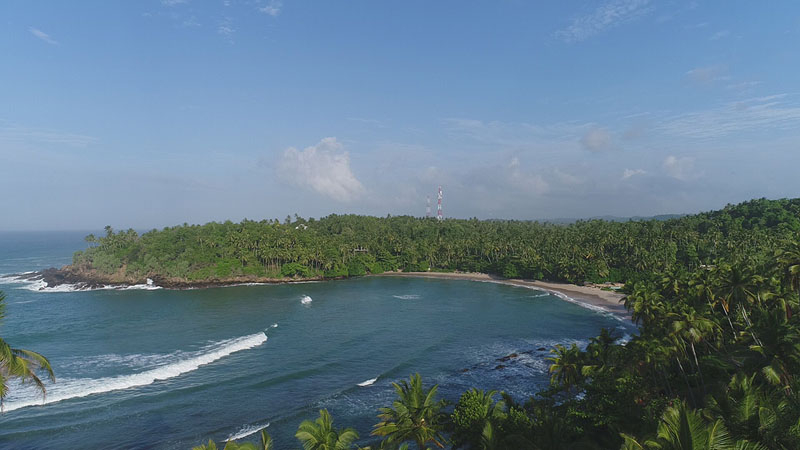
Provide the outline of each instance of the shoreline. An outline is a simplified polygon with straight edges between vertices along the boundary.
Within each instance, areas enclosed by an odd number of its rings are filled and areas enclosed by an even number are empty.
[[[165,289],[184,290],[251,285],[295,284],[313,282],[332,281],[359,277],[348,277],[326,278],[322,277],[288,278],[233,277],[229,279],[196,281],[180,280],[156,277],[144,280],[121,280],[110,277],[101,277],[93,273],[71,271],[67,266],[60,269],[52,268],[41,271],[4,275],[5,279],[13,283],[25,282],[30,283],[41,283],[38,290],[56,292],[60,291],[112,289]],[[585,307],[610,314],[627,321],[631,321],[631,315],[620,302],[624,295],[614,291],[605,291],[593,286],[580,286],[568,283],[548,282],[535,280],[509,279],[498,276],[481,273],[451,272],[386,272],[379,274],[368,274],[367,277],[398,277],[429,278],[485,282],[535,289],[551,293],[566,301],[577,303]]]
[[[488,282],[506,285],[536,289],[552,293],[565,300],[589,305],[593,309],[600,309],[631,322],[631,315],[620,301],[624,298],[624,294],[616,292],[602,290],[596,287],[582,286],[567,283],[549,282],[535,280],[509,279],[484,273],[442,272],[386,272],[382,274],[368,275],[379,277],[383,276],[392,277],[428,278]]]

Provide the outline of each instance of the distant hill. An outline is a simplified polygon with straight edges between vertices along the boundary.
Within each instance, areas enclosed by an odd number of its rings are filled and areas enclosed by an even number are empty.
[[[607,215],[601,216],[596,216],[585,218],[561,218],[547,219],[540,221],[545,223],[564,224],[569,224],[581,221],[601,220],[611,222],[645,221],[653,220],[662,221],[684,217],[689,214],[660,214],[662,215],[648,216],[638,216],[624,217]]]

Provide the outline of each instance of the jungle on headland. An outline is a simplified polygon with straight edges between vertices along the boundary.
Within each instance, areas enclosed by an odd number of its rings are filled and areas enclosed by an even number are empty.
[[[509,278],[527,278],[576,283],[613,281],[624,283],[624,303],[640,331],[626,343],[606,328],[585,347],[556,345],[550,352],[551,387],[528,399],[513,398],[500,392],[465,391],[456,404],[446,404],[418,374],[394,384],[397,400],[377,412],[370,448],[577,449],[800,449],[800,199],[766,200],[762,198],[711,212],[662,221],[654,220],[622,222],[582,221],[567,225],[515,221],[443,220],[396,217],[330,216],[318,220],[302,219],[178,226],[140,235],[131,230],[115,232],[108,226],[104,237],[88,236],[89,249],[75,254],[73,265],[65,269],[119,283],[151,279],[179,287],[193,283],[336,278],[395,271],[462,271],[490,273]],[[323,409],[318,419],[301,423],[296,436],[304,449],[354,449],[360,430],[335,428],[329,414]],[[226,448],[273,448],[269,436],[262,432],[260,444],[229,442]],[[217,448],[211,442],[198,448]]]

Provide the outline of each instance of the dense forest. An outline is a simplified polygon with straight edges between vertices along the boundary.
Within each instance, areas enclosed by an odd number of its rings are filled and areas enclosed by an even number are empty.
[[[287,217],[283,224],[277,220],[230,222],[180,226],[151,231],[140,235],[132,230],[115,232],[106,226],[106,237],[87,236],[90,248],[75,254],[73,266],[130,280],[167,278],[190,281],[228,280],[242,278],[320,277],[333,278],[396,270],[413,271],[462,271],[490,273],[512,278],[525,278],[578,283],[608,281],[630,282],[655,272],[692,269],[710,264],[719,258],[738,260],[776,248],[800,230],[800,200],[762,200],[727,207],[723,210],[663,221],[656,220],[623,222],[581,221],[567,225],[517,221],[437,220],[404,216],[383,218],[349,215],[333,215],[318,220]]]
[[[640,331],[626,343],[605,328],[584,348],[558,345],[550,351],[550,388],[528,399],[516,399],[494,391],[469,390],[454,404],[447,404],[417,374],[395,383],[396,401],[378,410],[372,440],[358,440],[358,430],[336,428],[329,413],[322,409],[318,419],[301,423],[295,436],[305,449],[349,449],[358,441],[380,449],[448,447],[478,449],[768,449],[797,450],[800,444],[800,200],[761,200],[726,207],[722,210],[663,221],[602,222],[592,221],[563,225],[510,221],[436,220],[395,217],[330,216],[323,219],[231,223],[176,227],[145,233],[107,231],[105,238],[88,237],[90,248],[75,255],[75,266],[136,277],[157,276],[198,279],[244,276],[265,277],[352,276],[391,270],[453,270],[490,272],[506,276],[579,282],[612,280],[625,282],[625,303]],[[229,442],[227,448],[273,448],[268,434],[262,433],[260,444]],[[213,442],[197,448],[217,448]]]

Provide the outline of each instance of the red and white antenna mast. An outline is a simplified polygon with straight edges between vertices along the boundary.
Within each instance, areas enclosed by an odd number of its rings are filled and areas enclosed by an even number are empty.
[[[428,194],[427,198],[426,213],[426,218],[430,218],[431,216],[431,198]]]
[[[437,214],[437,218],[439,221],[443,220],[442,205],[442,201],[443,195],[442,191],[442,187],[441,184],[438,188],[438,193]]]

